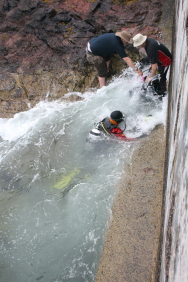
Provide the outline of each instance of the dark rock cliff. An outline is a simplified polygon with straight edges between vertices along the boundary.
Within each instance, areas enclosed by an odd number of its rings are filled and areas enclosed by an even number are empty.
[[[83,92],[87,88],[98,86],[97,74],[92,65],[88,64],[85,54],[85,48],[88,40],[103,33],[126,29],[133,35],[140,32],[162,41],[161,33],[158,27],[158,23],[161,15],[161,10],[164,0],[42,0],[2,0],[0,4],[0,117],[10,117],[17,112],[24,111],[35,105],[40,101],[45,99],[48,93],[48,99],[58,99],[68,92],[77,91]],[[115,69],[120,72],[127,65],[119,58],[115,55],[112,64]],[[129,55],[134,61],[138,60],[138,50],[130,46],[127,51]]]

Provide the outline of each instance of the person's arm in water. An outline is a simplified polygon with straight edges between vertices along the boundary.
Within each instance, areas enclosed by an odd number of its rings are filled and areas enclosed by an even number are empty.
[[[149,83],[151,80],[155,75],[158,68],[158,64],[156,63],[157,64],[152,64],[151,67],[151,72],[147,77],[145,81],[147,83]]]
[[[134,141],[144,137],[146,137],[149,135],[145,134],[144,134],[136,138],[128,138],[124,135],[123,131],[119,128],[113,128],[110,132],[116,137],[119,139],[121,139],[127,141]]]
[[[124,57],[123,59],[129,67],[131,67],[139,76],[143,76],[143,72],[136,67],[133,62],[129,57]]]
[[[119,128],[112,128],[114,129],[110,129],[112,130],[110,131],[113,135],[119,139],[122,139],[126,141],[133,141],[137,139],[135,138],[128,138],[124,135],[123,131]]]

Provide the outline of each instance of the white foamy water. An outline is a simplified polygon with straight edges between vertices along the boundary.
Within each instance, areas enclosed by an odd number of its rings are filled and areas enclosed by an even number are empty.
[[[90,282],[94,280],[102,248],[106,228],[111,212],[111,207],[118,182],[124,172],[124,165],[131,162],[131,153],[135,146],[139,146],[139,141],[132,143],[117,141],[94,144],[86,142],[87,136],[94,123],[99,121],[115,110],[121,110],[127,117],[127,127],[125,133],[128,137],[137,137],[143,134],[149,134],[157,124],[165,124],[167,97],[160,101],[155,97],[142,98],[140,94],[141,79],[136,77],[131,71],[126,71],[118,78],[114,79],[108,86],[96,91],[92,90],[85,93],[70,93],[66,96],[74,94],[85,99],[72,103],[58,101],[52,102],[41,102],[34,108],[28,111],[17,114],[11,119],[0,119],[0,187],[1,203],[0,210],[1,232],[1,243],[0,247],[1,255],[0,281],[28,282],[39,281],[58,281]]]

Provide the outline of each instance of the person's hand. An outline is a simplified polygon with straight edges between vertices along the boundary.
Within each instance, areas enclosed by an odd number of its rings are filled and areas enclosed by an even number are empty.
[[[143,72],[139,69],[135,72],[140,76],[143,76]]]
[[[149,75],[145,80],[146,83],[149,83],[152,79]]]

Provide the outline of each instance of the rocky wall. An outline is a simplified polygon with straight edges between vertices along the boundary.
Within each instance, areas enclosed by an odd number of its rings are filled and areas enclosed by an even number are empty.
[[[98,87],[97,73],[92,65],[88,64],[85,54],[85,49],[87,41],[103,33],[125,29],[134,35],[138,32],[141,32],[162,41],[160,29],[158,27],[158,23],[160,19],[164,0],[78,0],[55,0],[51,1],[47,0],[2,0],[0,4],[0,117],[11,117],[17,112],[24,111],[35,105],[40,101],[46,99],[58,99],[68,92],[78,91],[82,92],[88,88]],[[119,72],[126,66],[119,57],[114,56],[111,66]],[[129,46],[128,54],[135,62],[140,58],[136,49]]]

